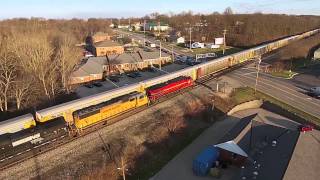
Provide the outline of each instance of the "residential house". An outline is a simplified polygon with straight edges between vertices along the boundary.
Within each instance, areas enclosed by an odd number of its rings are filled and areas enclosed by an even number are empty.
[[[169,25],[161,22],[160,24],[156,22],[148,22],[149,23],[146,23],[145,27],[147,32],[148,31],[159,31],[159,28],[161,32],[165,31],[168,31],[169,29]]]

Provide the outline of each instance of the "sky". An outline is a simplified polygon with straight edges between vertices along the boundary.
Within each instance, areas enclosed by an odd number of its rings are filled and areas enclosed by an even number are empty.
[[[110,18],[133,17],[141,17],[152,12],[167,13],[171,12],[176,13],[190,10],[195,13],[203,13],[205,14],[215,12],[213,11],[223,12],[226,7],[231,7],[236,13],[252,13],[257,12],[283,14],[295,14],[320,15],[320,0],[0,0],[1,9],[0,14],[0,19],[23,17],[29,18],[32,17],[57,18],[63,18],[67,19],[74,18],[88,18],[92,17],[99,18]]]

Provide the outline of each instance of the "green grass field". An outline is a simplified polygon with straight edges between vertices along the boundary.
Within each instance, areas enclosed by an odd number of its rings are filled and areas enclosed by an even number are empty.
[[[272,72],[271,75],[277,77],[285,78],[288,79],[293,77],[296,73],[291,71],[285,70],[284,71],[276,72]]]

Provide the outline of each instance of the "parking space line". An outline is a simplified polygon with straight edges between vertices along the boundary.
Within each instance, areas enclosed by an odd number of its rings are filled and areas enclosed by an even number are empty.
[[[112,84],[117,87],[119,87],[119,86],[110,80],[111,79],[105,78],[106,80]]]
[[[155,67],[153,65],[152,68],[154,68],[158,70],[167,74],[168,74],[170,73],[166,71]]]

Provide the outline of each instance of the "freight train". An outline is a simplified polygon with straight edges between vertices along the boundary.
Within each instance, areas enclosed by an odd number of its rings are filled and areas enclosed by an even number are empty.
[[[320,28],[304,33],[288,37],[269,43],[230,55],[215,59],[211,61],[190,67],[171,73],[119,88],[65,103],[51,107],[35,112],[35,115],[29,114],[4,121],[0,123],[0,139],[4,136],[18,133],[26,130],[31,129],[33,133],[31,137],[27,138],[22,138],[24,143],[38,142],[39,135],[33,134],[39,131],[37,127],[43,124],[49,123],[59,118],[63,119],[67,126],[79,129],[85,128],[103,120],[120,114],[138,107],[146,105],[157,100],[164,95],[192,86],[194,81],[200,78],[242,63],[251,59],[287,45],[292,41],[299,40],[320,32]],[[12,148],[15,143],[9,136]]]
[[[114,98],[108,101],[84,108],[73,112],[74,123],[74,127],[81,130],[98,123],[120,115],[121,114],[142,106],[146,106],[167,95],[193,86],[193,80],[189,77],[179,77],[168,81],[148,88],[143,92],[134,92]],[[48,128],[48,125],[59,120],[51,120],[47,122],[36,121],[30,113],[26,115],[7,120],[0,123],[0,144],[1,152],[10,148],[25,144],[25,143],[32,144],[36,144],[41,143],[45,135],[44,133],[54,133],[58,134],[57,130],[60,130],[59,134],[67,132],[67,125],[63,119],[64,124],[59,122],[60,128],[52,130]],[[65,129],[61,133],[61,126]],[[58,127],[56,126],[49,126],[50,127]]]

